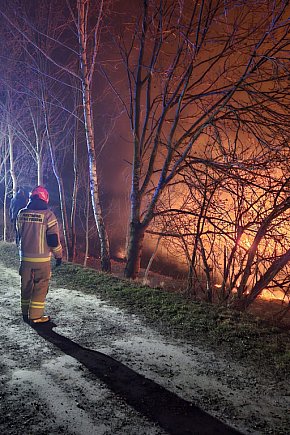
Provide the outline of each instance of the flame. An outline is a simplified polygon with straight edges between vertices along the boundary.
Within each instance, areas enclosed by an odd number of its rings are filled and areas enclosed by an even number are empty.
[[[119,247],[119,248],[116,253],[116,257],[120,259],[125,259],[126,257],[126,253],[125,248]]]
[[[290,301],[290,296],[288,295],[284,295],[286,294],[281,291],[278,290],[274,291],[276,290],[271,291],[266,289],[264,290],[263,290],[259,296],[260,299],[269,301],[278,300],[283,301],[281,300],[288,301],[286,300]]]
[[[284,295],[286,294],[279,290],[270,290],[266,289],[261,292],[261,293],[258,297],[258,298],[263,300],[270,301],[278,300],[283,301],[290,302],[290,295]],[[215,283],[214,286],[217,289],[222,287],[222,284]],[[237,293],[237,289],[235,287],[232,291],[232,293]],[[248,289],[245,294],[249,294],[250,292]]]
[[[239,244],[242,246],[243,246],[247,249],[248,249],[252,246],[252,242],[248,236],[244,234],[243,235],[241,239]]]

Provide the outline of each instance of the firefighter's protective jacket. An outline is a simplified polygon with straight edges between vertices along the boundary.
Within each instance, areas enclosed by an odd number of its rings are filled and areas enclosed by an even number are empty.
[[[59,239],[59,234],[58,223],[56,217],[52,211],[48,209],[47,205],[41,199],[31,200],[27,207],[19,211],[17,218],[17,229],[20,242],[19,243],[19,252],[21,261],[41,263],[49,262],[51,257],[52,252],[55,258],[62,258],[62,248]]]

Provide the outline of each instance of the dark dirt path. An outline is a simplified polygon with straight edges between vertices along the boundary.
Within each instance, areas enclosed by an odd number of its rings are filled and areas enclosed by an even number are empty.
[[[0,429],[4,435],[21,434],[117,434],[129,435],[194,434],[219,434],[236,433],[223,424],[230,425],[243,433],[267,433],[286,434],[288,398],[286,385],[281,384],[279,389],[268,380],[260,381],[245,369],[222,359],[210,352],[164,338],[157,332],[143,325],[137,317],[125,314],[122,310],[108,305],[96,297],[61,288],[52,288],[48,297],[47,309],[58,324],[53,328],[46,326],[41,329],[35,330],[23,323],[19,313],[19,278],[16,272],[0,265],[0,326],[1,330],[0,385]]]

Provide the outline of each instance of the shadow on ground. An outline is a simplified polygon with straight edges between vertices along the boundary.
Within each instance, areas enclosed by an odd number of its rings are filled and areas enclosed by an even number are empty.
[[[51,322],[34,328],[39,335],[59,348],[66,354],[76,359],[108,386],[114,393],[122,397],[129,405],[152,421],[156,423],[167,432],[174,435],[201,434],[208,435],[213,434],[230,435],[239,434],[239,432],[221,422],[217,419],[203,411],[197,406],[183,399],[147,378],[135,372],[123,364],[108,356],[99,352],[84,348],[71,340],[55,332],[53,329],[56,325]]]

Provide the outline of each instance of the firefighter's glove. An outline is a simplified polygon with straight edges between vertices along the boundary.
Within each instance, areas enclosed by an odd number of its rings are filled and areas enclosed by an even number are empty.
[[[55,266],[57,267],[61,266],[62,262],[62,258],[58,258],[57,257]]]

